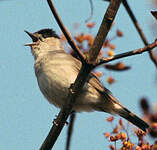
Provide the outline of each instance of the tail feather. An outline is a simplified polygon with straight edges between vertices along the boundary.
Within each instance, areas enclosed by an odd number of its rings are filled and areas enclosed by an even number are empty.
[[[141,129],[146,132],[146,129],[149,128],[149,125],[144,121],[131,112],[127,109],[123,107],[123,108],[118,110],[118,114],[122,117],[129,121],[129,122],[133,123],[133,124]]]

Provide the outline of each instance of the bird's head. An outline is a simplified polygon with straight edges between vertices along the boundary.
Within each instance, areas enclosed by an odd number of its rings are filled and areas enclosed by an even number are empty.
[[[32,51],[32,53],[35,57],[35,58],[39,56],[40,55],[47,53],[49,51],[59,50],[63,49],[61,45],[60,38],[52,29],[42,29],[36,32],[32,33],[31,33],[27,31],[25,31],[31,38],[33,42],[32,43],[28,43],[24,45],[26,46],[30,46]]]

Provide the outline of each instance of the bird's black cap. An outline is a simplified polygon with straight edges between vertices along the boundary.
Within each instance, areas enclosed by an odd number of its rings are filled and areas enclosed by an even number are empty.
[[[44,38],[50,37],[54,37],[60,39],[60,38],[53,29],[46,28],[48,29],[42,29],[34,33],[33,34],[37,33],[42,35]]]

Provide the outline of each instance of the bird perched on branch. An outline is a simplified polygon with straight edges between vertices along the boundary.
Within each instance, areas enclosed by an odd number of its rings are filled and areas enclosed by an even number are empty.
[[[31,51],[34,57],[35,61],[34,68],[40,90],[49,102],[60,108],[62,108],[64,105],[68,95],[70,85],[74,82],[78,74],[81,67],[81,62],[77,59],[66,53],[63,48],[59,37],[52,29],[42,29],[32,34],[31,32],[25,31],[32,39],[33,43],[24,44],[31,47]],[[72,109],[77,112],[84,111],[99,111],[106,112],[112,114],[117,114],[129,121],[144,131],[149,127],[147,123],[142,120],[123,106],[119,103],[117,99],[113,96],[109,90],[102,85],[96,76],[92,73],[90,73],[86,82],[82,90],[79,95],[76,99]]]

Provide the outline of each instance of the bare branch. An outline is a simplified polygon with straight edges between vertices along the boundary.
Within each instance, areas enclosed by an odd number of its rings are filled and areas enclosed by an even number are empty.
[[[68,42],[71,47],[76,53],[79,58],[80,58],[81,62],[85,61],[84,58],[84,54],[83,54],[75,43],[72,39],[72,38],[70,34],[64,25],[59,16],[51,0],[47,0],[48,3],[52,13],[54,16],[59,26],[66,38]]]
[[[89,74],[93,68],[93,66],[95,65],[86,63],[80,53],[78,53],[80,57],[82,60],[82,66],[80,71],[74,83],[75,84],[72,84],[69,90],[69,94],[68,95],[67,100],[63,109],[61,109],[57,118],[54,122],[54,123],[47,137],[41,147],[40,150],[49,150],[52,148],[56,141],[66,121],[68,117],[71,112],[73,103],[75,102],[75,99],[79,94],[85,83],[87,79]],[[94,47],[90,50],[90,54],[89,56],[93,59],[89,59],[92,60],[94,63],[100,50],[100,48],[98,52],[97,47],[98,46],[95,46],[99,44],[99,40],[103,40],[102,44],[100,45],[102,46],[103,43],[109,30],[117,11],[122,0],[111,0],[111,2],[107,11],[105,14],[105,16],[102,24],[99,30],[98,35],[94,43]],[[51,5],[51,11],[55,14],[53,6],[50,0],[47,0],[49,4],[50,7]],[[105,35],[104,37],[104,32],[101,33],[101,31],[106,31]],[[96,53],[95,53],[92,51],[96,51]],[[58,17],[55,18],[58,20]],[[60,27],[63,28],[63,26]],[[94,54],[94,58],[93,56]],[[107,23],[104,23],[105,22]],[[102,37],[104,38],[101,38]]]
[[[67,141],[66,146],[66,150],[69,150],[70,148],[71,139],[73,131],[74,121],[75,123],[76,114],[74,113],[72,113],[70,117],[70,121],[67,134]]]
[[[104,18],[101,25],[92,47],[89,52],[89,58],[87,64],[86,62],[83,55],[72,40],[60,19],[56,12],[55,8],[50,0],[47,0],[52,12],[54,15],[60,27],[71,45],[72,49],[76,49],[75,50],[79,56],[82,62],[82,66],[80,71],[76,79],[74,85],[73,83],[69,89],[69,93],[64,107],[59,113],[57,118],[54,122],[53,126],[50,131],[46,139],[42,145],[40,149],[41,150],[49,150],[52,148],[56,141],[68,117],[72,110],[73,103],[75,102],[75,99],[79,94],[85,83],[87,79],[89,74],[93,68],[104,63],[106,63],[113,60],[129,56],[141,53],[145,51],[148,51],[156,46],[157,46],[157,41],[143,48],[136,50],[117,55],[103,59],[99,64],[95,65],[94,65],[90,62],[94,63],[97,57],[105,39],[109,31],[111,26],[119,7],[122,0],[111,0],[110,4],[104,16]]]
[[[86,64],[83,64],[79,73],[76,79],[74,84],[72,84],[69,90],[69,92],[66,103],[65,102],[65,107],[62,109],[61,110],[58,115],[56,120],[55,120],[53,125],[47,137],[41,147],[40,150],[51,150],[51,149],[55,143],[68,117],[71,112],[73,103],[74,103],[76,97],[78,97],[79,93],[83,87],[88,77],[88,75],[91,71],[93,67],[93,65],[91,65],[84,63]]]
[[[88,22],[91,18],[92,20],[94,8],[93,5],[93,1],[91,0],[89,0],[91,10],[90,15],[85,21],[86,22]]]
[[[90,48],[89,53],[89,57],[88,61],[90,62],[94,62],[96,59],[105,40],[108,33],[110,29],[117,12],[119,8],[120,4],[122,0],[111,0],[111,1],[102,21],[101,25],[95,39],[92,47]]]
[[[152,50],[154,47],[157,47],[157,40],[154,41],[154,42],[148,45],[143,48],[140,48],[136,50],[134,50],[120,54],[110,57],[108,57],[101,59],[99,63],[95,65],[97,66],[101,65],[105,63],[107,63],[111,61],[126,57],[135,55],[140,54],[144,52]]]
[[[124,0],[122,1],[125,8],[129,15],[131,19],[139,34],[144,44],[147,45],[149,44],[140,26],[133,12],[127,2],[127,0]],[[157,58],[153,52],[154,51],[149,51],[149,55],[151,59],[154,63],[157,68]]]

